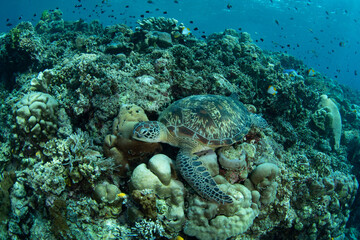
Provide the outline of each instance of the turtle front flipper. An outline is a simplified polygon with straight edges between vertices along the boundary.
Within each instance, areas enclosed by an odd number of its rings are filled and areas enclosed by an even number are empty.
[[[184,179],[188,182],[191,187],[195,189],[198,194],[205,198],[209,200],[213,200],[219,203],[233,203],[232,198],[219,189],[218,185],[211,176],[209,172],[199,159],[199,156],[193,155],[189,152],[185,151],[180,151],[178,155],[177,154],[177,159],[176,163],[179,170]]]

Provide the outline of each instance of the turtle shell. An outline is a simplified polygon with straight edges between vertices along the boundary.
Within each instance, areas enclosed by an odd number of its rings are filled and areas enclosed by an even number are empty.
[[[251,126],[251,114],[242,103],[232,97],[228,97],[216,95],[194,95],[177,101],[172,104],[162,112],[158,120],[163,123],[174,137],[179,137],[183,139],[189,138],[194,140],[201,144],[214,148],[233,144],[243,139],[243,138],[248,132]]]

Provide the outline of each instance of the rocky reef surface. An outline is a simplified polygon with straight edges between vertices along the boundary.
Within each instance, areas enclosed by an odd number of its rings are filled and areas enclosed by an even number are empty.
[[[309,68],[300,61],[284,53],[266,52],[254,44],[249,34],[230,29],[209,35],[206,39],[198,39],[190,34],[181,34],[182,24],[172,18],[150,18],[139,20],[135,31],[122,24],[104,27],[97,21],[87,23],[81,20],[73,22],[63,21],[61,11],[44,11],[36,27],[28,22],[22,22],[7,33],[0,36],[0,92],[1,96],[0,121],[0,203],[0,237],[4,239],[246,239],[359,239],[360,204],[358,190],[360,159],[360,106],[359,93],[341,85],[318,72],[308,74]],[[195,94],[235,95],[251,112],[259,114],[269,123],[266,129],[252,128],[242,141],[232,146],[224,147],[202,157],[219,187],[234,199],[233,203],[221,204],[203,199],[183,180],[174,163],[178,149],[165,144],[139,142],[131,138],[132,130],[137,122],[157,119],[159,113],[176,100]],[[268,86],[276,87],[276,93],[268,93]]]

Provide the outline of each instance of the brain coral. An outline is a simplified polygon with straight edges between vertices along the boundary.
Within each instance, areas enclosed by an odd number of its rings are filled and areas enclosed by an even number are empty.
[[[34,139],[48,139],[52,137],[55,133],[57,129],[57,118],[56,111],[58,104],[56,100],[50,95],[45,93],[37,92],[33,92],[26,95],[16,104],[13,112],[16,120],[16,137],[19,135],[23,136],[27,136]]]

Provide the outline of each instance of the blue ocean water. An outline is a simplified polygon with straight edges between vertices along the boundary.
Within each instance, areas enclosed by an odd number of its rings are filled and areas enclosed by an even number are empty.
[[[227,28],[231,28],[250,33],[252,37],[263,50],[279,51],[288,53],[303,61],[310,67],[340,82],[353,88],[360,89],[360,71],[359,67],[360,57],[359,49],[360,43],[358,37],[360,33],[360,1],[356,0],[339,1],[335,0],[304,0],[300,1],[286,0],[201,1],[191,0],[153,0],[149,1],[141,0],[124,1],[120,0],[87,1],[83,0],[68,0],[56,1],[38,0],[34,1],[26,0],[19,0],[15,1],[2,1],[0,11],[0,32],[6,32],[21,21],[30,21],[36,24],[40,18],[42,10],[59,8],[64,14],[64,20],[76,20],[81,18],[87,21],[98,19],[105,25],[109,25],[117,23],[124,23],[135,28],[138,18],[153,16],[162,16],[175,18],[189,27],[194,35],[200,36],[222,31]]]

